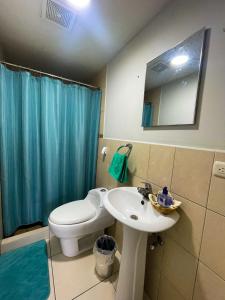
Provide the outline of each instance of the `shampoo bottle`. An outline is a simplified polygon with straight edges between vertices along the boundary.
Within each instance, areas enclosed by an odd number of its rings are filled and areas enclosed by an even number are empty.
[[[164,187],[162,191],[159,192],[157,196],[157,200],[160,205],[164,207],[168,207],[172,205],[173,203],[173,199],[171,195],[169,194],[168,189],[167,187]]]

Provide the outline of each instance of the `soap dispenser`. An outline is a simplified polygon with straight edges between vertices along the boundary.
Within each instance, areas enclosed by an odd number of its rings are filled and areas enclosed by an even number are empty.
[[[173,199],[171,195],[169,194],[168,189],[167,187],[164,187],[162,191],[159,192],[157,196],[157,200],[160,205],[164,207],[168,207],[172,205],[173,203]]]

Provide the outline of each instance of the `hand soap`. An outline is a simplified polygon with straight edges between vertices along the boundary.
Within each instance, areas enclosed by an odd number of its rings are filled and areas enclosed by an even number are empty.
[[[160,205],[164,207],[168,207],[172,205],[173,203],[173,199],[171,195],[169,194],[168,189],[167,187],[164,187],[162,191],[159,192],[157,196],[157,200]]]

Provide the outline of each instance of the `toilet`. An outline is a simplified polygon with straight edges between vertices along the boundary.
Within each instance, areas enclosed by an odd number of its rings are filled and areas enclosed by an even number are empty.
[[[106,210],[103,205],[103,198],[107,191],[107,188],[97,188],[89,191],[85,199],[71,202],[60,206],[53,210],[49,216],[48,222],[49,222],[50,231],[60,240],[63,255],[70,257],[76,256],[85,251],[92,248],[96,239],[104,233],[104,229],[114,224],[114,219]]]

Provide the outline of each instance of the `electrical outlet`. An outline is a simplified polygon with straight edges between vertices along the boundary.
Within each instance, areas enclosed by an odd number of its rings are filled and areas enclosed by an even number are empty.
[[[225,178],[225,162],[217,161],[214,162],[213,171],[213,175],[220,177]]]

